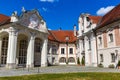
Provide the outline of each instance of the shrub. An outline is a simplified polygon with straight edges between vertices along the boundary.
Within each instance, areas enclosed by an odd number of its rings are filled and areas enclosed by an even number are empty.
[[[80,61],[78,57],[77,60],[77,64],[80,65]]]
[[[82,65],[85,65],[85,60],[83,56],[82,58],[82,63],[81,61]]]
[[[114,64],[111,64],[107,67],[111,68],[115,68]]]
[[[118,66],[120,66],[120,59],[118,62]]]
[[[98,64],[98,67],[103,68],[104,67],[102,63]]]

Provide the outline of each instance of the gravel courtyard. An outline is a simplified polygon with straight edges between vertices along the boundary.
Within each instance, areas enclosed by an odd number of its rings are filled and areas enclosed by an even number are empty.
[[[113,72],[117,73],[115,72],[120,73],[120,70],[115,68],[116,69],[105,68],[91,67],[76,66],[52,66],[50,67],[39,67],[31,69],[24,68],[14,69],[10,69],[0,68],[0,77],[7,76],[16,76],[25,75],[34,74],[38,74],[53,73],[65,73],[80,72]]]

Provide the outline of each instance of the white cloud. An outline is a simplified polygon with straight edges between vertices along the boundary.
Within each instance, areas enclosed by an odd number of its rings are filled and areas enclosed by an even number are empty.
[[[42,2],[49,2],[53,3],[54,2],[58,2],[60,0],[39,0]]]
[[[98,14],[96,15],[104,15],[114,8],[116,6],[106,6],[108,7],[103,7],[99,9],[96,13]]]

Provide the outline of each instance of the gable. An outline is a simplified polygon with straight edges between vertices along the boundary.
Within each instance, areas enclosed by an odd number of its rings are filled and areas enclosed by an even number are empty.
[[[44,32],[48,32],[47,31],[46,23],[39,14],[37,10],[33,10],[31,11],[27,11],[23,13],[22,14],[19,18],[19,19],[18,23],[23,26],[26,27],[30,28]]]

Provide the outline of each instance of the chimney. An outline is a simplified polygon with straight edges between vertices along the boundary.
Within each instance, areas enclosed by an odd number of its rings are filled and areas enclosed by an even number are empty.
[[[77,32],[76,29],[76,25],[74,25],[74,36],[78,35],[75,33]]]

